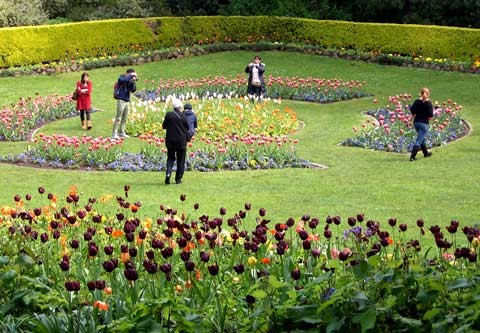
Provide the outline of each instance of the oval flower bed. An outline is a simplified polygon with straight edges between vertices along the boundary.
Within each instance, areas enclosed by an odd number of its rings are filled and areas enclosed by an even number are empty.
[[[239,99],[217,99],[198,101],[192,101],[198,114],[200,127],[195,139],[189,143],[189,153],[186,160],[186,170],[210,171],[225,170],[266,169],[292,167],[309,167],[311,163],[298,157],[295,147],[297,140],[292,140],[286,136],[298,128],[298,121],[294,112],[280,103],[268,100],[255,104]],[[73,137],[57,134],[51,136],[40,134],[34,139],[32,145],[23,154],[0,157],[1,161],[13,163],[30,164],[46,167],[91,170],[140,171],[165,171],[167,154],[163,138],[164,134],[161,124],[165,114],[171,107],[169,103],[138,102],[133,104],[127,127],[130,134],[138,135],[142,143],[138,153],[123,151],[123,139],[95,138],[85,135],[81,137]]]
[[[340,80],[335,78],[331,79],[307,77],[275,77],[270,75],[265,77],[266,97],[277,99],[290,99],[302,101],[321,103],[329,103],[356,98],[366,97],[370,95],[365,90],[366,82],[354,81],[356,80],[346,81]],[[226,97],[240,97],[246,95],[247,80],[244,75],[237,75],[236,77],[210,76],[198,79],[177,80],[173,79],[159,79],[159,81],[144,81],[145,88],[134,95],[143,100],[148,100],[165,101],[168,96],[178,96],[183,99],[216,97],[219,95]]]
[[[15,326],[17,330],[30,331],[44,326],[58,332],[89,331],[110,331],[121,332],[162,330],[188,332],[200,331],[233,332],[251,330],[261,332],[297,329],[321,331],[347,331],[354,332],[401,330],[418,332],[429,326],[441,331],[454,331],[460,322],[464,330],[478,330],[478,258],[480,231],[478,227],[453,221],[444,229],[435,224],[427,229],[422,218],[411,224],[398,223],[394,217],[382,222],[370,219],[361,213],[343,219],[339,216],[318,217],[308,214],[283,221],[270,221],[267,209],[248,202],[237,210],[220,207],[216,215],[201,214],[200,203],[189,203],[187,195],[180,195],[178,207],[167,207],[160,203],[158,216],[144,216],[141,202],[133,200],[130,188],[127,184],[122,194],[83,198],[74,186],[65,194],[47,193],[43,187],[38,187],[38,194],[15,195],[11,204],[2,205],[0,219],[0,276],[3,317],[0,327]],[[405,231],[415,227],[418,237],[408,239]]]
[[[342,145],[394,152],[405,153],[411,151],[415,141],[416,133],[413,127],[413,119],[409,109],[412,102],[412,96],[406,93],[388,97],[388,104],[383,107],[379,107],[375,110],[371,110],[365,113],[374,119],[368,118],[362,125],[360,129],[354,126],[353,130],[357,135],[342,142]],[[428,148],[444,145],[466,134],[469,129],[465,122],[460,117],[462,106],[449,99],[441,104],[434,102],[434,113],[433,117],[430,121],[430,128],[426,138]]]

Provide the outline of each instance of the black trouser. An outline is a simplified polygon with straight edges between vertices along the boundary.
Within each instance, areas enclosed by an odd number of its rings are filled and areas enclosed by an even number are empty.
[[[90,110],[80,110],[80,118],[82,122],[85,121],[85,113],[86,115],[86,120],[89,121],[90,119]]]
[[[177,167],[175,176],[175,180],[178,181],[182,179],[184,172],[185,167],[186,149],[181,149],[167,148],[167,169],[166,173],[167,177],[171,177],[173,167],[176,160]]]

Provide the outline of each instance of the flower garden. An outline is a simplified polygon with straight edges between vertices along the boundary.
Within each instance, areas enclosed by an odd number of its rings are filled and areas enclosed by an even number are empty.
[[[361,212],[351,217],[306,215],[281,222],[271,222],[267,209],[248,203],[232,212],[220,206],[216,215],[210,217],[202,213],[202,203],[191,203],[183,193],[174,208],[160,204],[158,213],[153,217],[142,215],[142,202],[135,201],[135,191],[126,185],[122,194],[84,198],[74,186],[65,194],[53,194],[41,186],[35,194],[14,195],[11,204],[1,207],[0,241],[1,299],[7,316],[3,318],[3,328],[20,326],[23,331],[69,332],[128,331],[234,332],[252,330],[264,332],[297,329],[328,331],[388,331],[390,327],[408,331],[436,330],[451,331],[460,321],[466,330],[479,328],[477,300],[478,285],[477,262],[480,229],[452,221],[446,229],[436,225],[427,228],[422,218],[412,225],[400,223],[393,217],[384,222],[370,219]],[[409,228],[416,229],[417,238],[409,240],[404,234]],[[422,245],[428,239],[433,239],[435,246],[423,250]]]
[[[112,189],[115,194],[85,195],[79,185],[55,192],[49,186],[33,185],[36,191],[18,192],[0,206],[0,311],[0,328],[6,332],[221,332],[291,332],[295,331],[356,332],[390,331],[443,332],[479,330],[478,289],[478,258],[480,230],[474,221],[418,219],[406,222],[399,218],[378,219],[360,210],[348,214],[307,212],[280,220],[272,214],[273,209],[248,200],[239,206],[219,205],[213,212],[206,208],[210,193],[185,193],[180,185],[174,192],[150,193],[149,199],[155,202],[156,210],[144,208],[150,204],[139,199],[137,184]],[[50,169],[68,169],[70,173],[85,174],[77,169],[100,172],[110,177],[109,171],[163,171],[166,158],[161,121],[170,107],[171,95],[190,101],[199,118],[198,132],[188,148],[187,171],[257,170],[264,169],[312,168],[312,164],[297,151],[303,140],[293,137],[304,129],[298,113],[299,105],[285,100],[310,102],[316,107],[303,113],[323,112],[315,108],[323,104],[359,100],[370,95],[367,81],[271,76],[267,80],[269,96],[254,103],[242,97],[246,80],[240,76],[210,76],[197,79],[179,80],[146,80],[132,105],[127,131],[135,137],[127,140],[88,135],[44,134],[40,128],[21,154],[1,156],[2,164],[27,164]],[[373,110],[365,112],[365,122],[354,125],[355,137],[345,139],[340,144],[390,152],[407,153],[415,136],[407,106],[413,101],[409,93],[387,96],[385,104],[375,97]],[[28,140],[35,129],[48,122],[75,116],[69,96],[35,97],[2,107],[1,142]],[[429,147],[443,146],[466,134],[462,100],[437,102],[428,140]],[[236,180],[249,182],[250,173]],[[238,183],[227,183],[221,186],[240,187]],[[132,141],[136,143],[134,152],[127,144]],[[173,200],[167,197],[179,192]]]

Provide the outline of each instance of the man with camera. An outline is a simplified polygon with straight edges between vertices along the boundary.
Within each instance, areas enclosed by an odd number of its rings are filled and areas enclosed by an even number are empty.
[[[136,82],[138,79],[137,75],[134,69],[127,69],[126,74],[120,75],[114,89],[114,96],[117,101],[117,112],[114,120],[112,138],[118,138],[120,137],[127,138],[129,137],[125,132],[126,123],[129,111],[130,93],[136,92]]]

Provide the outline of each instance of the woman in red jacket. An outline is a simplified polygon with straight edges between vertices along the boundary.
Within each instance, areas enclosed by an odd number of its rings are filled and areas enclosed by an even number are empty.
[[[80,113],[80,117],[83,129],[91,129],[92,127],[90,116],[91,108],[91,101],[92,83],[89,79],[89,75],[87,72],[83,72],[81,76],[81,80],[77,82],[77,88],[76,86],[77,94],[77,109]]]

